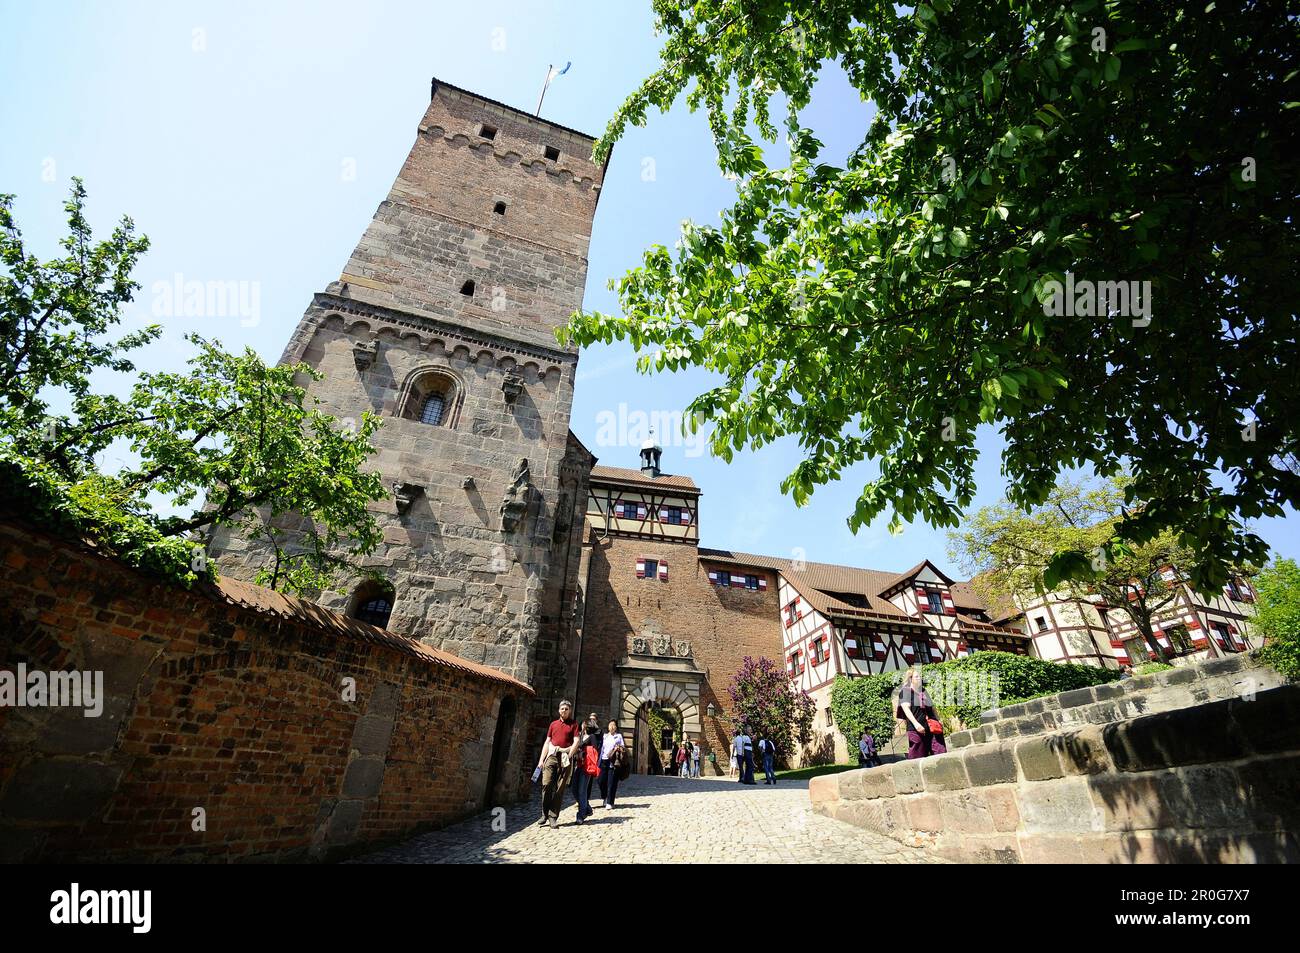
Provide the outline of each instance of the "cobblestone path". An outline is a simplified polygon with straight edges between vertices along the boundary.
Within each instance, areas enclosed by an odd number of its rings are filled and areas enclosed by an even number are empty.
[[[576,823],[576,806],[570,797],[556,830],[540,826],[540,799],[536,787],[531,802],[505,808],[504,830],[488,813],[352,861],[376,863],[893,863],[942,862],[926,851],[905,846],[885,837],[811,812],[807,781],[782,782],[774,786],[742,786],[733,781],[633,775],[620,786],[615,809],[600,809],[581,826]]]

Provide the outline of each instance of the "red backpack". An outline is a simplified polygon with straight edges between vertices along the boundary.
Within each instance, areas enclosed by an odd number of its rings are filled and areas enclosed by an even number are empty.
[[[592,745],[585,748],[584,763],[584,769],[586,774],[592,776],[600,775],[600,752],[598,746]]]

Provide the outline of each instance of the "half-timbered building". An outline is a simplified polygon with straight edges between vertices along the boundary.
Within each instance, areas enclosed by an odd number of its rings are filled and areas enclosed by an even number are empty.
[[[814,741],[803,753],[807,759],[847,758],[848,752],[831,714],[830,691],[836,675],[857,676],[894,671],[992,649],[1027,654],[1031,644],[1017,628],[992,623],[988,608],[968,584],[954,581],[928,559],[901,574],[700,547],[700,490],[690,478],[662,473],[660,449],[652,443],[643,448],[641,470],[596,466],[591,470],[587,511],[589,556],[583,574],[587,604],[583,625],[578,696],[580,710],[610,711],[634,737],[637,769],[647,769],[653,746],[647,730],[648,707],[675,708],[685,732],[706,751],[706,770],[724,770],[732,726],[727,687],[747,656],[781,659],[790,678],[813,698],[817,709]]]
[[[1220,593],[1207,595],[1193,590],[1184,575],[1174,567],[1163,567],[1161,577],[1169,588],[1168,599],[1163,594],[1152,618],[1153,633],[1161,651],[1157,654],[1149,645],[1128,613],[1122,607],[1107,605],[1100,597],[1080,601],[1057,593],[994,613],[1001,624],[1022,627],[1033,643],[1034,654],[1045,659],[1118,668],[1159,660],[1181,665],[1188,660],[1235,654],[1258,646],[1250,631],[1256,594],[1248,579],[1234,576]],[[1134,599],[1141,590],[1141,583],[1135,583]]]

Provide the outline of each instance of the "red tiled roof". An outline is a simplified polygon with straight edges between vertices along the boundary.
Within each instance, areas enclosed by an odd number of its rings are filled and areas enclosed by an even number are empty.
[[[411,637],[402,635],[341,615],[318,604],[228,577],[222,577],[214,587],[204,587],[211,595],[227,603],[299,622],[340,635],[391,648],[429,663],[465,672],[533,694],[531,687],[499,670],[463,659],[450,653],[435,649]]]
[[[692,495],[699,495],[699,488],[690,477],[662,474],[657,477],[652,477],[637,470],[626,468],[598,465],[591,468],[591,482],[611,482],[641,486],[689,491]]]
[[[904,573],[900,573],[802,561],[797,569],[794,560],[733,551],[700,548],[698,557],[704,561],[777,570],[817,612],[829,616],[833,614],[846,617],[880,617],[899,622],[919,622],[917,618],[904,612],[879,594],[915,574],[927,564],[926,560]],[[954,603],[959,609],[986,610],[970,583],[952,583]],[[975,629],[995,627],[959,613],[958,618],[963,627]],[[867,603],[865,608],[842,600],[839,595],[854,595]],[[942,578],[949,578],[936,568]]]

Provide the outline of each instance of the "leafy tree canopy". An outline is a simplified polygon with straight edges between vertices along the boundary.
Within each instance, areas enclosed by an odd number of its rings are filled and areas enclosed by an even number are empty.
[[[656,0],[663,64],[618,110],[595,152],[603,157],[627,127],[680,98],[707,112],[723,173],[738,180],[736,201],[715,227],[685,224],[675,253],[657,245],[617,284],[623,315],[577,314],[560,337],[581,344],[625,338],[642,351],[641,371],[702,366],[725,379],[689,405],[693,422],[713,422],[712,450],[721,456],[795,434],[805,457],[782,485],[797,503],[859,461],[876,460],[880,475],[866,485],[848,522],[854,530],[892,509],[891,527],[917,519],[952,527],[974,496],[975,427],[994,424],[1006,440],[1002,466],[1016,507],[1041,505],[1066,468],[1090,466],[1103,476],[1130,468],[1129,511],[1115,526],[1122,538],[1143,543],[1170,529],[1195,556],[1188,568],[1199,583],[1220,585],[1232,563],[1262,562],[1268,547],[1241,524],[1300,503],[1295,293],[1300,272],[1296,230],[1300,29],[1294,3],[1233,0],[1184,7],[1145,0],[1015,0],[983,3],[921,2],[910,9],[880,0]],[[839,165],[821,161],[822,144],[798,119],[826,65],[835,63],[876,112],[858,147]],[[780,121],[790,147],[788,167],[769,167],[754,133],[775,142]],[[771,115],[778,94],[785,117]]]
[[[261,581],[280,588],[323,588],[352,555],[371,551],[382,536],[366,504],[386,497],[379,475],[359,469],[373,452],[368,440],[380,423],[369,413],[352,429],[309,405],[297,375],[318,376],[306,365],[269,367],[249,348],[241,356],[223,351],[218,343],[192,336],[198,351],[182,373],[141,373],[126,399],[97,391],[90,380],[95,371],[134,372],[128,353],[160,335],[157,325],[112,339],[122,308],[138,288],[130,274],[148,243],[125,217],[107,241],[95,242],[84,215],[85,189],[76,179],[67,206],[69,234],[62,243],[66,256],[46,263],[27,253],[12,213],[13,196],[0,196],[0,403],[0,500],[9,511],[48,523],[52,529],[85,537],[127,561],[185,582],[210,574],[202,543],[217,526],[235,526],[271,542],[272,559]],[[136,462],[115,473],[102,473],[96,459],[118,440],[131,448]],[[163,516],[154,511],[151,496],[182,508],[199,505],[189,516]],[[286,522],[306,531],[305,542],[289,548],[281,542]]]

